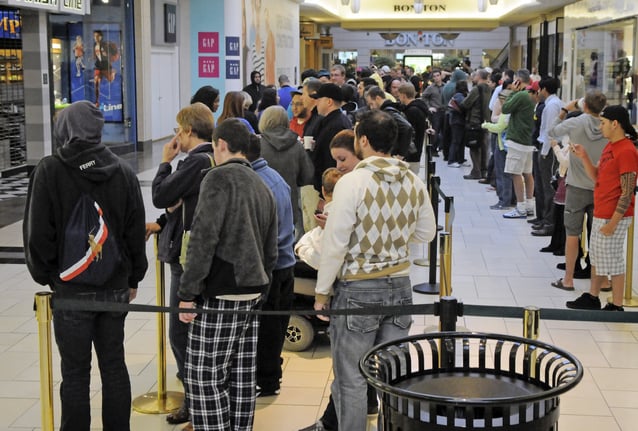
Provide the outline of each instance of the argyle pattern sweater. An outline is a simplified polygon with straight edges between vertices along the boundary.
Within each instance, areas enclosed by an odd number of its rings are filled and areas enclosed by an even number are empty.
[[[437,232],[434,217],[425,184],[409,170],[409,165],[397,159],[372,156],[361,161],[352,172],[342,177],[336,186],[322,242],[322,253],[316,290],[318,302],[325,302],[326,296],[332,294],[332,285],[335,279],[355,280],[376,278],[407,271],[410,265],[408,242],[429,242]]]

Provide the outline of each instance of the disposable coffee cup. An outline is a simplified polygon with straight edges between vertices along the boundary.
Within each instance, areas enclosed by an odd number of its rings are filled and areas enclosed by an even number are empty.
[[[308,150],[312,150],[314,145],[314,138],[311,136],[304,136],[303,141],[304,149]]]
[[[577,103],[577,106],[580,111],[582,111],[584,108],[584,98],[580,98]]]

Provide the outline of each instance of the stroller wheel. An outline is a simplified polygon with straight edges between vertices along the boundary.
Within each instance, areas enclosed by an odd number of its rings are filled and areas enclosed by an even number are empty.
[[[311,322],[307,318],[297,315],[291,315],[290,317],[283,348],[289,351],[303,351],[310,347],[314,338],[314,329]]]

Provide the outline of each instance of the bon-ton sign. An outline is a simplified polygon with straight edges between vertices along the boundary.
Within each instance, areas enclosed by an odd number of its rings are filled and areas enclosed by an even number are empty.
[[[447,6],[442,4],[431,4],[423,3],[423,13],[442,12],[447,12]],[[393,12],[414,12],[414,4],[396,4],[392,6]]]
[[[8,5],[24,8],[28,8],[46,10],[54,13],[58,12],[62,13],[81,14],[90,14],[90,0],[7,0]]]
[[[454,46],[454,41],[445,39],[438,33],[427,33],[421,31],[417,32],[408,32],[400,33],[395,40],[386,40],[384,45],[389,47],[393,46],[402,47],[428,47],[432,46],[437,47]]]

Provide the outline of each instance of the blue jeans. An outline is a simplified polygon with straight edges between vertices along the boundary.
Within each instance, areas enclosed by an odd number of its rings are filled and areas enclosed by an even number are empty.
[[[499,203],[506,206],[510,206],[512,204],[513,190],[513,186],[511,176],[504,172],[505,162],[507,154],[507,151],[500,149],[497,144],[494,150],[494,172],[497,194],[499,198]]]
[[[331,388],[337,411],[339,429],[351,431],[365,431],[367,420],[367,398],[366,381],[359,369],[359,361],[366,352],[377,344],[407,336],[412,320],[410,315],[395,316],[391,315],[341,315],[331,317],[330,326],[331,351],[333,360],[333,369],[335,377]],[[366,307],[400,305],[412,305],[412,293],[410,279],[406,277],[386,277],[377,279],[337,282],[335,286],[335,296],[332,303],[332,309],[353,309]]]
[[[126,313],[116,312],[98,312],[75,310],[53,310],[53,322],[55,337],[61,359],[62,382],[60,387],[61,409],[61,431],[89,431],[91,421],[89,392],[92,352],[92,346],[95,348],[102,382],[102,413],[103,431],[130,431],[131,389],[124,353],[124,325]],[[54,297],[85,300],[89,302],[111,302],[128,303],[129,289],[89,291],[66,287],[56,287]]]

